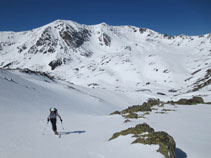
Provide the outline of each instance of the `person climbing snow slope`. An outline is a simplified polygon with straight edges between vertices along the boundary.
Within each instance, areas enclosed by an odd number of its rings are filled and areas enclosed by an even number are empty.
[[[59,117],[61,122],[62,122],[62,118],[61,117],[58,113],[56,108],[50,108],[50,113],[47,119],[47,123],[48,122],[50,121],[52,125],[52,130],[54,131],[55,135],[58,135],[56,123],[57,121],[57,117]]]

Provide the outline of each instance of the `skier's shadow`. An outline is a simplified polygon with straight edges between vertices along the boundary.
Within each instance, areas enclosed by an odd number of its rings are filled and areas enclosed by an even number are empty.
[[[68,132],[58,132],[58,134],[63,135],[76,134],[81,134],[87,132],[85,131],[72,131]]]

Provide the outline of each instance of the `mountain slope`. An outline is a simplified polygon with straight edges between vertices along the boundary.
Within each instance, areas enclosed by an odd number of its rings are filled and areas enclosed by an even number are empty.
[[[173,36],[163,35],[151,30],[143,28],[139,28],[131,26],[110,26],[104,23],[89,26],[76,23],[71,21],[58,20],[39,28],[29,31],[16,33],[12,32],[0,32],[0,66],[3,68],[10,68],[14,69],[19,68],[28,68],[36,71],[47,72],[56,77],[80,85],[88,87],[94,87],[105,88],[121,92],[129,91],[133,93],[138,91],[154,89],[159,89],[155,92],[161,92],[165,93],[169,90],[174,89],[182,93],[196,89],[195,87],[201,87],[205,83],[210,83],[206,76],[210,69],[211,64],[211,34],[200,36],[187,36],[183,35],[177,36]]]
[[[123,119],[121,117],[114,119],[107,114],[114,110],[120,108],[125,97],[114,95],[110,92],[103,91],[103,96],[99,91],[97,92],[63,82],[49,80],[48,78],[38,75],[20,73],[16,71],[10,71],[0,70],[0,101],[0,113],[2,118],[0,121],[2,129],[0,132],[0,149],[0,157],[5,157],[5,158],[17,156],[20,157],[29,157],[33,158],[38,157],[51,157],[55,158],[59,156],[64,158],[72,156],[77,157],[100,157],[104,155],[111,157],[124,156],[124,154],[131,155],[135,157],[139,157],[143,151],[150,151],[144,154],[147,157],[163,157],[158,153],[156,151],[157,146],[134,145],[135,149],[123,140],[123,144],[119,147],[119,142],[108,142],[109,137],[117,130],[122,129],[126,126],[122,123]],[[46,132],[44,129],[46,125],[50,107],[56,106],[60,115],[62,116],[66,135],[62,135],[61,140],[54,136],[49,122]],[[60,121],[58,124],[58,131],[63,132]],[[128,152],[119,152],[123,149],[129,147]],[[136,151],[136,148],[140,148],[140,151]]]
[[[57,80],[52,80],[40,74],[28,74],[17,71],[0,70],[0,113],[1,117],[0,122],[2,130],[0,130],[0,156],[5,158],[14,157],[32,158],[41,157],[50,157],[54,158],[61,157],[65,158],[71,156],[80,158],[83,157],[98,158],[107,157],[112,158],[121,157],[126,158],[130,157],[159,158],[164,158],[158,151],[158,145],[130,144],[135,139],[129,135],[120,137],[112,141],[108,141],[114,133],[136,125],[139,123],[146,122],[156,130],[164,130],[174,137],[177,144],[176,152],[176,156],[183,158],[187,156],[192,158],[205,157],[209,157],[210,153],[210,133],[211,105],[202,105],[189,106],[185,105],[169,106],[161,108],[170,109],[169,114],[159,114],[154,111],[144,118],[136,119],[131,119],[129,123],[124,123],[125,119],[119,115],[109,116],[112,111],[122,109],[134,103],[134,100],[125,95],[120,95],[110,91],[104,90],[88,89]],[[54,106],[58,108],[58,112],[62,117],[65,130],[63,130],[59,121],[57,123],[59,132],[64,132],[64,135],[60,138],[55,137],[51,129],[51,125],[47,123],[47,117],[49,113],[49,108]],[[141,97],[138,102],[142,102],[149,96],[143,92]],[[170,99],[166,95],[164,99]],[[44,130],[47,124],[47,129]]]
[[[164,157],[158,151],[158,145],[131,144],[134,138],[129,135],[121,136],[114,140],[108,141],[114,133],[130,128],[145,122],[157,131],[164,131],[173,136],[176,143],[176,158],[182,158],[189,157],[194,158],[210,156],[210,130],[211,110],[209,104],[189,105],[175,105],[155,106],[153,110],[142,117],[135,119],[125,120],[121,115],[109,115],[112,111],[121,110],[132,105],[139,105],[149,98],[158,98],[163,101],[177,100],[183,98],[189,98],[193,96],[202,96],[204,100],[210,102],[211,81],[211,35],[193,36],[173,36],[163,35],[149,29],[126,26],[110,26],[104,23],[89,26],[76,23],[71,21],[58,20],[39,28],[23,32],[0,32],[0,114],[2,118],[0,122],[2,130],[0,130],[0,157],[29,157],[33,158],[38,157],[76,157],[80,158],[84,157],[97,158],[107,157],[112,158],[121,157],[126,158],[130,157],[159,158]],[[57,122],[59,132],[64,132],[61,139],[54,137],[51,127],[46,121],[50,107],[57,107],[64,122],[65,131],[63,131],[61,123]],[[137,114],[141,116],[142,112]]]

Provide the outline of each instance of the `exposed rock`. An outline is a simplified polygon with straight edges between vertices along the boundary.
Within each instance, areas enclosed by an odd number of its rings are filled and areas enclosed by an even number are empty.
[[[202,70],[200,69],[197,70],[190,75],[194,75],[200,71]]]
[[[90,36],[91,36],[90,32],[86,29],[85,28],[80,30],[80,31],[75,30],[72,26],[68,25],[67,25],[65,29],[63,29],[60,31],[60,35],[67,45],[72,48],[76,48],[81,46],[85,41],[88,41],[89,37]]]
[[[157,92],[158,95],[166,95],[166,94],[161,92]]]
[[[129,128],[120,132],[114,133],[113,135],[109,140],[115,139],[116,138],[122,135],[125,136],[123,135],[134,134],[135,136],[139,136],[137,135],[148,132],[151,133],[149,132],[154,132],[154,129],[149,126],[148,124],[144,123],[143,124],[139,124],[137,125],[133,128]]]
[[[80,54],[81,56],[90,57],[94,54],[93,53],[92,51],[89,51],[85,52],[81,52]]]
[[[204,102],[203,98],[199,97],[194,97],[190,99],[184,99],[184,98],[179,100],[175,102],[176,104],[189,105],[193,105],[197,104],[204,103]]]
[[[115,115],[116,114],[120,115],[122,113],[118,111],[115,111],[110,114],[111,115]]]
[[[124,116],[124,117],[128,119],[128,118],[133,119],[138,119],[138,115],[135,113],[130,112],[129,114]]]
[[[30,48],[28,52],[30,54],[37,54],[38,53],[38,49],[36,45],[34,45],[31,47]]]
[[[28,48],[25,46],[25,43],[24,45],[17,47],[19,53],[20,53],[24,50]]]
[[[151,82],[147,82],[146,85],[149,85],[150,83]]]
[[[16,69],[19,70],[19,71],[24,73],[31,74],[40,75],[46,77],[51,80],[54,81],[55,77],[48,74],[49,73],[37,71],[33,71],[27,68],[23,68],[25,69]]]
[[[191,102],[195,104],[195,103],[198,104],[202,103],[203,105],[204,101],[202,97],[198,97],[194,96],[191,100]]]
[[[2,67],[5,68],[9,68],[9,66],[10,66],[14,63],[12,62],[9,63]]]
[[[111,40],[110,36],[106,35],[108,34],[103,33],[103,40],[106,46],[110,46],[111,42]]]
[[[142,33],[143,33],[148,29],[144,28],[139,28],[139,32]]]
[[[187,99],[186,99],[182,98],[184,99],[180,99],[175,103],[180,104],[190,104],[189,100]]]
[[[131,51],[132,50],[131,46],[125,46],[125,48],[123,49]]]
[[[167,91],[169,92],[171,92],[174,93],[178,91],[174,89],[170,89],[170,90]]]
[[[151,107],[156,105],[160,105],[161,103],[162,102],[158,99],[154,99],[153,98],[149,99],[146,103],[145,101],[142,105],[136,105],[128,107],[128,108],[121,111],[121,114],[132,113],[136,112],[140,112],[151,111],[152,110]]]
[[[62,60],[60,59],[56,60],[54,60],[49,63],[49,65],[51,68],[51,70],[53,70],[57,67],[61,65],[62,65]]]
[[[139,124],[137,125],[133,128],[129,128],[120,132],[114,133],[112,137],[109,140],[109,141],[118,137],[122,135],[123,136],[130,134],[133,134],[133,138],[134,137],[137,139],[131,143],[133,144],[136,143],[146,144],[153,145],[151,144],[159,145],[159,147],[158,152],[162,153],[165,157],[166,158],[175,158],[176,156],[175,152],[176,150],[176,144],[172,136],[171,136],[167,133],[162,131],[156,132],[155,132],[153,128],[151,128],[148,124],[144,123],[143,124]]]
[[[176,144],[172,136],[171,137],[168,133],[161,131],[157,132],[152,132],[148,134],[141,136],[134,141],[133,144],[136,143],[148,144],[150,145],[154,144],[159,145],[159,147],[158,152],[162,153],[165,157],[166,158],[176,158],[176,152],[175,154],[176,148]]]
[[[91,83],[87,85],[89,86],[93,86],[94,87],[95,86],[99,86],[99,84],[95,83]]]
[[[137,90],[135,91],[137,92],[153,92],[149,89],[139,89]]]
[[[211,69],[208,69],[206,72],[205,76],[204,77],[197,80],[193,85],[194,86],[193,91],[198,91],[198,90],[203,88],[211,84],[211,78],[210,80],[211,76]]]
[[[160,111],[164,112],[175,111],[177,110],[169,109],[163,109]]]
[[[42,34],[38,41],[36,42],[36,46],[42,46],[46,44],[46,45],[50,45],[52,41],[52,37],[50,33],[51,31],[51,27],[49,27],[45,29]]]
[[[128,119],[127,119],[123,122],[125,123],[132,122]]]
[[[151,106],[151,107],[155,105],[159,105],[163,102],[159,101],[161,100],[159,99],[150,98],[148,101],[143,103],[144,104]]]
[[[151,111],[151,107],[145,104],[143,105],[136,105],[128,107],[128,108],[121,111],[121,114],[131,113],[143,111]]]
[[[174,38],[174,37],[167,34],[164,34],[163,37],[166,38],[170,39]]]
[[[53,53],[57,50],[55,48],[58,44],[58,40],[54,37],[52,32],[53,32],[51,27],[47,27],[43,32],[41,35],[41,36],[36,42],[36,44],[31,47],[30,48],[28,52],[28,53],[32,54],[41,53],[45,54],[49,53]]]

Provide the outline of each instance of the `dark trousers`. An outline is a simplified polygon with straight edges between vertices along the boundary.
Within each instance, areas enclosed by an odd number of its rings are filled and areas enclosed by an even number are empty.
[[[57,122],[56,118],[51,118],[50,120],[51,122],[53,131],[57,131],[56,120]]]

